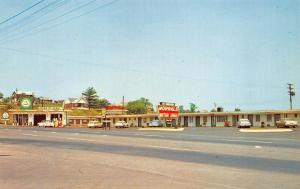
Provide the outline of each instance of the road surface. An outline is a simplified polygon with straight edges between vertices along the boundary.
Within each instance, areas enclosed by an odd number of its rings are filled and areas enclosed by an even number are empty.
[[[133,128],[127,129],[114,129],[105,131],[101,129],[43,128],[29,128],[0,126],[0,188],[167,188],[250,188],[291,188],[300,189],[300,129],[287,133],[241,133],[235,128],[187,128],[183,132],[139,131]]]

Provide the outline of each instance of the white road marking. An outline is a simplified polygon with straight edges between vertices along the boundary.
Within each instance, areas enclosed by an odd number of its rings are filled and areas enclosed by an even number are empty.
[[[183,148],[169,147],[160,146],[152,145],[148,145],[148,147],[155,148],[165,149],[172,150],[184,151],[199,152],[204,152],[201,150],[191,149],[187,148]]]
[[[79,133],[74,133],[74,135],[79,135]]]
[[[136,133],[133,135],[139,136],[143,136],[156,137],[162,137],[162,138],[166,136],[158,135],[144,134]]]
[[[53,133],[58,133],[56,132],[50,132]]]
[[[24,134],[22,135],[29,136],[37,136],[39,135],[29,134]]]
[[[36,133],[37,131],[36,130],[32,131]]]
[[[263,147],[259,146],[255,146],[256,149],[261,149]]]
[[[66,138],[69,140],[75,140],[84,141],[95,142],[96,140],[85,139],[81,138]]]
[[[247,140],[243,140],[229,139],[221,139],[219,140],[234,142],[238,142],[253,143],[265,143],[269,144],[273,142],[265,141],[261,141]]]

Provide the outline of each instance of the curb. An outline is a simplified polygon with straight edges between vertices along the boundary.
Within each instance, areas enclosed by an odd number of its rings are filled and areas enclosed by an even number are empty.
[[[291,132],[294,130],[290,129],[264,129],[260,130],[256,129],[258,130],[254,129],[256,130],[252,129],[241,129],[238,131],[242,132],[255,133],[260,133],[275,132]]]
[[[160,128],[140,128],[137,130],[142,131],[170,131],[174,132],[183,131],[184,129],[185,128],[180,128],[176,129],[174,128],[170,129]]]

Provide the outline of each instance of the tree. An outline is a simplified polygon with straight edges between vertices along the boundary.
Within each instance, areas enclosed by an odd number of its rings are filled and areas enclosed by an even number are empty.
[[[4,96],[3,93],[0,92],[0,98],[1,100]]]
[[[182,105],[181,105],[179,107],[179,112],[182,113],[187,112],[184,110],[184,106]]]
[[[129,114],[143,114],[151,112],[153,112],[153,104],[147,99],[142,97],[142,98],[139,99],[134,101],[131,101],[127,103],[127,107]]]
[[[97,108],[101,108],[99,109],[104,108],[108,105],[110,105],[110,102],[106,99],[98,99],[97,104]]]
[[[93,87],[89,87],[89,88],[85,90],[82,94],[88,103],[88,107],[90,111],[91,108],[96,108],[97,106],[97,104],[99,100],[99,98],[96,91]]]
[[[235,111],[236,112],[240,112],[242,110],[239,108],[235,108],[234,112]]]
[[[190,103],[190,112],[194,113],[198,107],[197,108],[196,104],[192,103]]]

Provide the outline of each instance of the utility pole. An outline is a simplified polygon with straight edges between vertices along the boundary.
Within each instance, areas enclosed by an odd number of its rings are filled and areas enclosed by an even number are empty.
[[[288,92],[290,99],[290,108],[292,111],[292,97],[295,96],[294,84],[290,83],[287,83],[288,87]]]
[[[124,96],[122,96],[122,116],[124,113]]]

